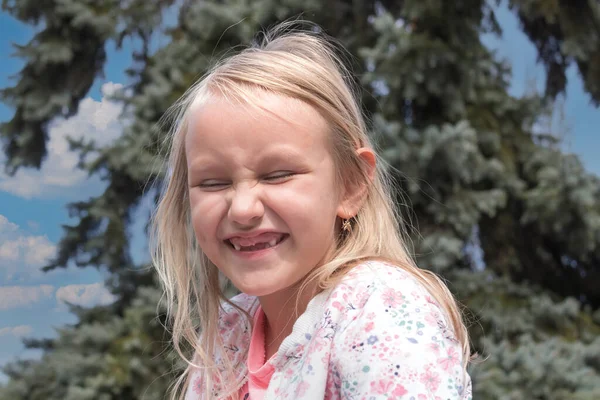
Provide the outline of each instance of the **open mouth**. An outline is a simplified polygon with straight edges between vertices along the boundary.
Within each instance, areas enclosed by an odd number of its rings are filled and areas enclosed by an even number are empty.
[[[245,245],[240,243],[236,240],[230,240],[232,239],[225,240],[225,243],[235,250],[242,252],[248,252],[262,250],[274,247],[284,241],[290,235],[286,234],[282,234],[274,237],[269,240],[265,242],[260,242],[249,245]]]

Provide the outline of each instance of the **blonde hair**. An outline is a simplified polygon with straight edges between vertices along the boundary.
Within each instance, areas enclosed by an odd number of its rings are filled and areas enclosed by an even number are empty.
[[[316,282],[319,289],[333,287],[353,266],[366,259],[385,259],[414,276],[431,294],[445,311],[463,350],[463,367],[468,364],[470,352],[468,334],[453,296],[442,281],[432,272],[417,268],[406,247],[406,233],[393,200],[393,185],[378,161],[374,179],[368,177],[364,164],[355,152],[358,147],[372,147],[358,102],[358,92],[335,44],[313,29],[307,32],[290,29],[290,23],[283,23],[265,34],[261,42],[221,61],[185,93],[166,115],[174,121],[170,134],[171,146],[168,158],[166,184],[154,215],[152,232],[153,260],[166,297],[167,315],[173,322],[173,345],[188,367],[175,383],[171,393],[171,399],[177,398],[177,391],[183,387],[180,398],[184,396],[194,367],[220,375],[213,356],[221,340],[217,334],[218,314],[221,301],[228,301],[223,293],[220,271],[202,252],[197,243],[191,225],[187,184],[187,169],[184,144],[190,110],[200,107],[216,97],[235,100],[252,106],[258,94],[257,89],[298,99],[317,109],[330,125],[332,152],[340,185],[367,185],[367,193],[361,209],[352,219],[352,232],[340,236],[332,259],[314,270],[304,282]],[[182,348],[182,343],[194,347],[194,358],[199,365],[187,359]],[[211,398],[210,372],[204,382],[206,396]],[[199,341],[198,334],[201,325],[202,333]],[[227,373],[233,373],[229,364]]]

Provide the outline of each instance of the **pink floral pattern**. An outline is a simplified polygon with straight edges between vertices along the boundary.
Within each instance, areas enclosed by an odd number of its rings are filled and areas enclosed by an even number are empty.
[[[383,263],[371,261],[358,266],[349,272],[340,284],[323,295],[324,300],[311,308],[298,320],[291,335],[285,340],[272,362],[275,368],[264,400],[283,399],[372,400],[395,399],[418,400],[468,400],[472,399],[470,378],[462,366],[462,350],[442,310],[419,282],[400,268]],[[231,361],[239,367],[237,379],[244,379],[245,367],[237,357]],[[203,399],[189,388],[187,400]],[[240,342],[233,347],[243,347],[245,336],[233,335]],[[224,316],[223,323],[228,324],[231,320]]]

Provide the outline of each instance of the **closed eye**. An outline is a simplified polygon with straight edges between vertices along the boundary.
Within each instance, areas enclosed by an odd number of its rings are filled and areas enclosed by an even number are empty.
[[[296,173],[289,171],[280,171],[273,173],[266,176],[263,179],[269,182],[273,182],[284,181],[292,177]]]
[[[216,190],[224,188],[229,185],[229,183],[220,181],[214,181],[208,180],[210,181],[204,181],[199,184],[198,187],[205,189],[212,190]]]

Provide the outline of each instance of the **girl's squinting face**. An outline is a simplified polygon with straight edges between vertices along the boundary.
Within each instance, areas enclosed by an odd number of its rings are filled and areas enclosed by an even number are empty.
[[[335,169],[329,146],[327,123],[315,109],[301,101],[273,94],[261,94],[260,98],[262,110],[218,100],[201,107],[192,114],[185,145],[188,168],[190,205],[192,222],[199,245],[210,260],[242,291],[251,295],[264,296],[285,291],[297,283],[328,256],[328,252],[334,248],[336,217],[343,214],[340,196],[335,184]]]

